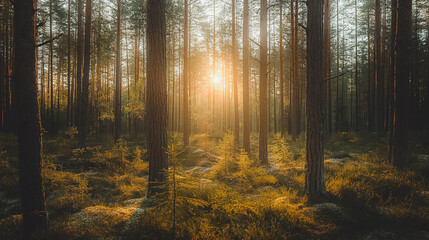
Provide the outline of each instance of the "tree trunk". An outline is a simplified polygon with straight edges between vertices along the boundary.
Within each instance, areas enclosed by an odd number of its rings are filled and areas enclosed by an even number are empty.
[[[47,212],[46,212],[44,191],[41,174],[41,168],[42,154],[41,149],[40,116],[37,95],[36,64],[36,51],[35,47],[36,39],[35,29],[36,11],[36,1],[16,0],[14,5],[15,45],[15,77],[17,85],[16,92],[16,100],[18,128],[19,168],[19,175],[21,191],[21,203],[23,214],[23,239],[32,239],[32,233],[39,229],[46,228],[47,224]]]
[[[117,0],[117,24],[116,47],[116,71],[115,100],[115,104],[114,113],[115,117],[114,134],[115,141],[116,141],[120,138],[121,134],[121,99],[122,77],[121,54],[121,0]]]
[[[374,72],[376,91],[376,99],[377,117],[376,115],[377,123],[377,132],[380,137],[384,136],[384,84],[382,72],[381,44],[381,7],[380,0],[376,0],[375,13],[375,54],[374,58],[375,62],[375,67]]]
[[[147,136],[149,167],[149,174],[148,197],[156,196],[155,194],[166,189],[157,187],[167,180],[168,160],[165,150],[167,149],[167,89],[166,68],[167,64],[166,59],[166,35],[165,12],[165,0],[148,0],[147,3],[147,84]]]
[[[250,130],[251,126],[250,115],[250,105],[249,101],[250,96],[249,89],[249,4],[248,0],[244,0],[243,7],[243,147],[248,154],[250,154]]]
[[[54,116],[54,97],[53,82],[54,84],[53,77],[53,56],[54,58],[53,51],[53,42],[52,40],[49,44],[49,69],[50,93],[50,114],[49,125],[49,130],[50,134],[53,134],[53,130],[55,129]],[[50,0],[49,3],[49,17],[50,29],[50,33],[49,35],[51,40],[53,38],[52,27],[53,29],[52,23],[53,25],[52,17],[53,13],[52,12],[52,0]]]
[[[292,75],[292,93],[291,116],[291,122],[292,126],[291,128],[292,134],[292,138],[294,142],[300,133],[300,125],[301,125],[300,121],[301,117],[300,104],[300,90],[298,72],[298,39],[298,1],[292,0],[291,9],[292,27],[291,32],[292,30],[292,47],[291,45],[292,51],[291,67]]]
[[[71,18],[71,9],[70,11],[71,5],[71,0],[68,0],[68,16],[67,35],[67,117],[66,122],[67,120],[67,126],[69,126],[70,122],[70,118],[71,100],[70,82],[71,66]]]
[[[339,0],[337,0],[336,3],[337,12],[336,15],[336,76],[337,74],[336,81],[336,100],[335,107],[336,105],[335,122],[335,131],[338,132],[340,127],[340,110],[339,91],[339,63],[340,59],[339,34]]]
[[[184,75],[183,80],[183,142],[186,147],[189,143],[190,127],[189,104],[189,96],[188,87],[189,77],[188,54],[188,43],[189,45],[188,38],[188,0],[185,0],[184,27],[184,64],[183,71]]]
[[[78,127],[78,132],[82,131],[80,121],[81,108],[82,88],[82,59],[83,50],[82,52],[83,32],[83,23],[82,19],[83,9],[83,0],[77,0],[78,2],[78,22],[77,45],[76,49],[77,53],[76,70],[76,102],[75,119],[75,123]]]
[[[323,97],[322,89],[323,87],[323,48],[319,47],[323,45],[323,0],[307,1],[308,6],[307,15],[307,100],[307,126],[306,149],[306,182],[305,180],[306,191],[310,202],[318,201],[326,192],[325,187],[324,166],[323,131],[322,133]]]
[[[92,6],[92,0],[86,0],[85,21],[85,31],[84,54],[84,63],[82,85],[82,92],[80,112],[80,119],[79,123],[80,127],[79,136],[79,144],[80,148],[86,148],[86,137],[88,130],[88,113],[89,109],[88,105],[89,99],[89,84],[90,62],[90,50],[91,28]]]
[[[397,15],[397,0],[391,0],[391,27],[390,58],[390,64],[388,84],[388,98],[387,96],[389,110],[388,117],[389,143],[393,142],[393,138],[394,108],[395,108],[394,103],[395,99],[394,94],[394,87],[396,76],[395,74],[396,70],[396,55],[395,51],[396,47]],[[392,152],[391,143],[388,146],[388,156],[389,162],[392,158]]]
[[[260,104],[259,139],[259,161],[263,164],[268,164],[267,141],[267,78],[267,0],[261,0],[260,21],[260,77],[259,100]]]
[[[358,73],[358,28],[357,1],[358,0],[355,0],[355,130],[356,132],[359,131],[359,94]]]
[[[238,147],[240,141],[239,132],[239,121],[238,102],[238,81],[237,64],[238,66],[236,43],[236,34],[235,13],[235,0],[232,0],[232,60],[233,80],[234,102],[234,135],[235,143]]]
[[[330,47],[331,43],[330,38],[330,29],[331,31],[330,24],[331,15],[330,6],[330,0],[325,0],[324,3],[323,31],[323,76],[324,80],[323,89],[323,97],[324,115],[323,113],[324,133],[326,134],[331,133],[332,129],[331,124],[332,121],[331,116],[331,80],[326,80],[331,77],[331,54]]]
[[[280,107],[280,128],[281,136],[285,136],[285,115],[284,102],[285,98],[284,93],[284,82],[283,55],[283,5],[283,1],[281,0],[279,4],[280,23],[279,24],[279,54],[280,74]]]
[[[390,143],[390,147],[392,152],[391,161],[397,169],[403,169],[408,165],[407,150],[407,145],[408,141],[407,137],[408,121],[408,92],[409,68],[410,68],[409,61],[410,61],[409,56],[411,36],[411,29],[412,0],[402,0],[397,2],[397,18],[396,45],[395,49],[396,55],[396,79],[394,92],[395,92],[394,106],[393,129],[393,135]]]

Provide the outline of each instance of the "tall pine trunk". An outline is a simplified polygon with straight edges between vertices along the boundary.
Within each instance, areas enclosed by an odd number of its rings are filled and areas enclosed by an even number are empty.
[[[122,77],[121,54],[121,0],[117,0],[117,24],[116,47],[116,73],[115,98],[114,113],[115,117],[114,130],[114,135],[115,141],[119,139],[121,135],[121,97]]]
[[[411,35],[411,26],[412,4],[412,0],[402,0],[397,2],[397,23],[395,55],[396,59],[396,69],[394,89],[394,105],[393,128],[393,134],[390,142],[391,156],[390,160],[397,169],[404,169],[408,164],[407,148],[408,120],[408,87],[410,68],[409,56]]]
[[[375,62],[375,67],[374,71],[375,83],[376,88],[373,90],[376,90],[375,94],[376,96],[376,106],[375,106],[377,110],[376,115],[377,127],[377,131],[380,137],[384,136],[384,88],[382,60],[381,49],[381,7],[380,0],[376,0],[375,15],[375,54],[374,58]]]
[[[323,76],[324,80],[323,89],[323,101],[324,111],[323,118],[324,128],[324,133],[331,133],[332,129],[332,121],[331,116],[332,111],[331,104],[331,80],[327,80],[331,77],[331,54],[330,47],[331,43],[330,28],[331,13],[330,8],[330,0],[325,0],[324,3],[323,29]]]
[[[268,130],[267,127],[268,126],[267,119],[267,56],[267,0],[261,0],[260,21],[260,79],[259,98],[260,108],[259,135],[259,161],[263,164],[268,164],[267,141]]]
[[[238,66],[236,43],[236,34],[235,13],[235,0],[232,0],[232,57],[233,77],[233,81],[234,103],[234,135],[235,143],[238,147],[240,141],[239,134],[239,121],[238,100],[238,77],[237,64]]]
[[[89,104],[88,106],[89,100],[89,84],[90,62],[90,50],[91,28],[92,6],[92,0],[86,0],[85,21],[85,30],[84,53],[84,63],[82,85],[82,92],[80,112],[80,119],[79,123],[80,127],[79,136],[79,144],[80,148],[86,148],[86,141],[88,130],[88,120]]]
[[[83,9],[83,0],[77,0],[78,2],[78,17],[77,44],[76,48],[77,54],[76,52],[77,57],[76,64],[76,99],[75,120],[76,124],[78,127],[78,131],[81,132],[82,131],[80,121],[81,108],[82,88],[82,57],[83,53],[82,49],[83,35],[83,23],[82,19]]]
[[[168,160],[166,152],[167,146],[167,86],[166,69],[167,65],[166,58],[166,34],[165,11],[165,0],[148,0],[147,3],[147,84],[147,136],[149,167],[149,174],[148,197],[152,197],[157,193],[166,189],[157,187],[167,180]]]
[[[249,83],[249,0],[244,0],[243,7],[243,147],[248,154],[250,154],[250,131],[251,127],[250,114],[250,105],[249,100],[250,102]]]
[[[39,229],[46,228],[47,224],[47,214],[45,204],[45,199],[41,173],[42,152],[41,133],[40,116],[37,95],[36,64],[36,51],[35,47],[36,39],[35,29],[36,11],[36,1],[16,0],[15,5],[14,19],[15,31],[15,79],[17,84],[16,93],[16,105],[18,125],[19,170],[19,178],[21,190],[21,203],[23,214],[23,239],[32,239],[31,234]]]
[[[189,98],[189,94],[188,89],[189,82],[188,49],[189,44],[188,37],[188,0],[185,0],[184,27],[184,51],[183,82],[183,142],[186,147],[189,143],[190,127]]]
[[[324,160],[323,137],[322,126],[323,110],[323,73],[323,44],[323,0],[307,1],[308,6],[307,15],[307,100],[307,114],[306,159],[306,177],[305,186],[309,201],[312,202],[318,201],[326,192],[325,188],[324,167]]]

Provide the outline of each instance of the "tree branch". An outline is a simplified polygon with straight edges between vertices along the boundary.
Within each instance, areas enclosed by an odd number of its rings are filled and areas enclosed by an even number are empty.
[[[346,72],[344,72],[340,74],[335,76],[330,77],[326,79],[324,79],[324,81],[328,81],[333,79],[336,78],[340,77],[346,74],[344,73]]]
[[[48,44],[58,39],[62,36],[64,35],[62,34],[60,34],[58,35],[53,38],[42,43],[36,45],[36,49],[38,47],[40,47],[44,45]]]

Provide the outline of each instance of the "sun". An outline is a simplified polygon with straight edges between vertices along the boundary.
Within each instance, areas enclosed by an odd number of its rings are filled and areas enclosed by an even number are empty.
[[[215,84],[221,84],[221,78],[218,76],[216,75],[212,77],[212,82]]]

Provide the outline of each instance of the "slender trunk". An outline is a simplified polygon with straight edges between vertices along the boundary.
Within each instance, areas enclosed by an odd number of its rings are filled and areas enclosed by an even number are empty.
[[[259,135],[259,161],[263,164],[268,164],[267,141],[267,78],[267,0],[261,0],[260,21],[260,79],[259,98],[260,108]]]
[[[279,54],[280,74],[280,124],[280,128],[281,136],[285,136],[285,114],[284,103],[285,99],[284,92],[284,73],[283,64],[284,66],[283,59],[283,1],[281,0],[279,6],[280,21],[279,26]]]
[[[67,126],[71,125],[70,124],[70,116],[71,98],[70,84],[71,64],[71,28],[71,9],[70,11],[71,5],[71,0],[68,0],[68,13],[67,42],[67,121]]]
[[[78,0],[78,25],[77,47],[76,49],[77,51],[76,55],[77,59],[76,64],[77,64],[76,69],[76,102],[75,119],[75,123],[78,127],[78,132],[82,131],[80,121],[81,108],[82,88],[82,59],[83,52],[82,48],[83,36],[83,22],[82,18],[83,10],[83,0]]]
[[[188,54],[188,43],[189,45],[188,38],[188,0],[183,0],[185,1],[184,26],[184,53],[183,82],[183,142],[186,147],[189,143],[190,127],[189,110],[189,99],[188,86],[189,77]]]
[[[368,112],[368,130],[371,131],[373,130],[373,123],[372,118],[373,120],[373,114],[372,110],[373,106],[372,107],[371,87],[371,48],[370,29],[370,11],[368,8],[367,17],[367,21],[368,27],[367,25],[368,47],[367,46],[368,54],[367,58],[368,74],[368,90],[367,94]]]
[[[384,93],[384,84],[382,72],[382,60],[381,51],[382,53],[381,46],[381,11],[380,0],[376,0],[375,15],[375,54],[374,58],[375,62],[374,76],[375,80],[376,91],[375,93],[377,102],[375,107],[377,108],[377,117],[376,115],[377,123],[377,132],[380,137],[384,136]]]
[[[237,64],[238,66],[236,43],[236,34],[235,13],[235,0],[232,0],[232,60],[233,80],[234,102],[234,135],[235,143],[238,147],[240,141],[239,132],[240,132],[239,125],[238,99],[238,77]]]
[[[336,105],[335,124],[335,131],[339,132],[340,124],[340,110],[339,91],[339,79],[338,75],[340,74],[339,71],[340,52],[339,41],[339,0],[337,0],[336,5],[337,10],[336,23],[336,39],[337,37],[336,46],[336,76],[337,74],[336,81]]]
[[[291,92],[291,130],[292,140],[295,141],[298,136],[299,115],[299,98],[298,87],[297,70],[298,72],[297,65],[297,51],[296,47],[297,37],[296,33],[297,33],[295,29],[297,25],[295,15],[294,5],[298,3],[293,0],[291,2],[291,41],[291,87],[292,85]]]
[[[49,45],[50,56],[49,59],[50,73],[49,71],[50,77],[50,120],[49,129],[52,134],[55,128],[54,117],[54,97],[53,82],[54,84],[53,77],[53,56],[54,58],[53,51],[53,41],[51,41]],[[52,9],[52,0],[50,0],[49,5],[49,15],[50,29],[50,33],[49,35],[51,40],[53,37],[53,29],[52,23],[53,25],[52,18],[52,14],[53,16]]]
[[[358,73],[358,25],[357,4],[357,0],[355,0],[355,130],[356,132],[359,131],[359,92]]]
[[[116,141],[120,138],[121,134],[121,98],[122,90],[121,92],[122,84],[122,75],[121,52],[121,46],[122,48],[121,41],[121,0],[117,0],[117,23],[116,46],[116,65],[115,98],[115,102],[114,115],[115,113],[114,137]]]
[[[92,0],[86,0],[85,21],[85,30],[84,53],[84,63],[82,85],[82,93],[80,113],[80,119],[79,126],[80,124],[79,139],[79,144],[80,148],[86,148],[86,140],[88,129],[88,115],[89,107],[88,109],[89,95],[88,97],[89,91],[89,84],[90,62],[90,53],[91,49],[90,48],[91,28],[92,4]]]
[[[324,80],[323,89],[323,100],[324,112],[323,117],[324,129],[324,133],[327,134],[331,133],[332,129],[331,120],[332,122],[331,115],[331,80],[327,80],[331,75],[331,53],[330,48],[331,42],[330,29],[331,31],[330,24],[331,15],[330,6],[330,0],[325,0],[324,3],[323,31],[323,58],[324,56],[323,63],[323,76]]]
[[[251,127],[250,114],[250,105],[249,100],[250,96],[249,89],[249,34],[249,4],[248,0],[244,0],[243,7],[243,147],[248,154],[250,154],[250,131]]]

